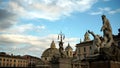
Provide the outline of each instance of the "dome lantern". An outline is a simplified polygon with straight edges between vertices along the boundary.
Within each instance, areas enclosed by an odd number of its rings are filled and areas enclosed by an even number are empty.
[[[50,48],[56,48],[54,41],[54,39],[51,44]]]

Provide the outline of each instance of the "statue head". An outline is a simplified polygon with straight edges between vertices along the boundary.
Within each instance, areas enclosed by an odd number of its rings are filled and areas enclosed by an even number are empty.
[[[101,16],[103,20],[105,18],[107,17],[104,15]]]
[[[104,15],[102,15],[102,17],[107,17]]]

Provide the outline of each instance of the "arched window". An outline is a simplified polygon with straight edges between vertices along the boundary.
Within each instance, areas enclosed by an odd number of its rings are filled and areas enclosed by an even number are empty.
[[[86,47],[84,47],[84,52],[86,52]]]
[[[47,60],[46,56],[45,59],[46,60]]]
[[[70,51],[70,56],[72,56],[72,51]]]

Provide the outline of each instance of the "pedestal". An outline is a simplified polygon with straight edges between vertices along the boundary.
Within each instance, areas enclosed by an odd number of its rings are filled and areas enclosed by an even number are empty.
[[[116,61],[95,61],[90,63],[90,68],[120,68],[120,62]]]
[[[59,58],[58,61],[58,63],[56,63],[52,64],[52,68],[71,68],[71,59],[67,58]]]

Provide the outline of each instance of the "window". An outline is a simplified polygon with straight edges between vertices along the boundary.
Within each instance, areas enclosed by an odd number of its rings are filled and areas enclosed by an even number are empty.
[[[67,50],[67,54],[68,56],[68,52]]]
[[[16,62],[16,60],[13,61]]]
[[[92,50],[92,47],[90,45],[90,50]]]
[[[6,60],[9,61],[9,59]]]
[[[5,61],[5,59],[2,60]]]
[[[0,57],[0,62],[2,60]]]
[[[47,60],[47,58],[44,59]]]
[[[84,52],[86,52],[86,48],[84,46]]]
[[[72,56],[72,52],[70,52],[71,57]]]

